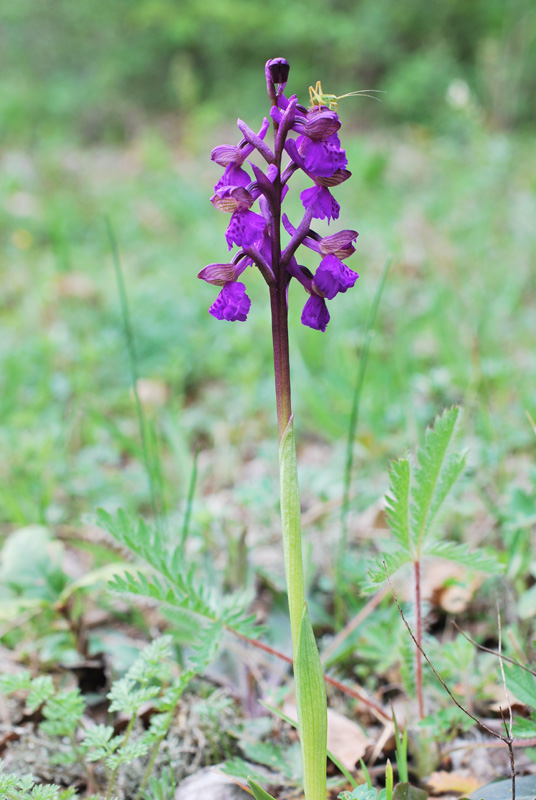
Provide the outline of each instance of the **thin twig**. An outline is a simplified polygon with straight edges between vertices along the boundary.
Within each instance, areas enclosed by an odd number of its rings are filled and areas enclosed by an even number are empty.
[[[502,654],[502,631],[500,609],[497,601],[498,641],[498,652],[501,675],[509,714],[508,723],[507,722],[502,707],[500,710],[507,736],[506,740],[509,752],[510,759],[511,779],[511,790],[512,800],[515,800],[516,788],[515,778],[516,774],[515,761],[514,753],[512,743],[513,716],[511,703],[509,697],[504,669]]]
[[[508,737],[511,741],[512,737],[513,719],[511,703],[509,697],[509,696],[504,669],[502,651],[502,632],[500,610],[497,602],[498,639],[498,653],[501,675],[506,700],[509,712],[508,733]]]
[[[495,738],[500,739],[502,742],[507,743],[505,737],[497,733],[482,722],[464,707],[455,697],[443,679],[433,665],[423,648],[417,641],[403,613],[391,583],[387,570],[385,562],[383,562],[386,573],[387,581],[391,590],[392,595],[404,624],[414,643],[419,650],[437,678],[449,696],[458,708],[476,723],[480,727]]]
[[[478,649],[500,658],[505,661],[521,668],[536,677],[536,671],[519,662],[496,651],[486,647],[480,644],[473,639],[459,627],[457,623],[454,621],[452,623],[459,633]]]
[[[346,685],[327,675],[324,676],[325,681],[341,691],[357,699],[370,708],[383,719],[390,721],[390,716],[377,704],[360,693],[356,690]],[[293,664],[293,659],[285,654],[280,652],[256,639],[252,639],[238,632],[231,628],[226,628],[233,634],[244,641],[290,664]]]

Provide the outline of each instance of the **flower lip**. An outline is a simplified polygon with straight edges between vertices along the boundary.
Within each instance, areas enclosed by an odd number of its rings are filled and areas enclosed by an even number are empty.
[[[308,299],[304,307],[301,318],[301,323],[316,330],[324,332],[330,319],[330,316],[324,299],[316,295],[311,295]]]
[[[209,313],[217,319],[231,321],[245,321],[251,305],[251,301],[246,292],[246,288],[244,284],[240,282],[225,283],[217,298],[210,308]]]
[[[333,299],[337,293],[345,293],[348,289],[353,287],[359,275],[345,265],[335,255],[331,254],[323,258],[314,276],[314,286],[319,290],[322,295],[328,299]]]

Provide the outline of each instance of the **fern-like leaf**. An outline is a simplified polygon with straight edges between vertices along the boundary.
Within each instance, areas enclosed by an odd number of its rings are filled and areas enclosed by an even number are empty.
[[[450,452],[451,447],[459,414],[459,407],[454,407],[446,410],[436,421],[434,427],[427,431],[424,447],[418,453],[419,466],[414,472],[415,484],[411,490],[411,499],[412,503],[410,527],[412,544],[418,558],[423,540],[429,532],[445,500],[465,466],[465,456]]]
[[[246,613],[251,600],[250,593],[240,592],[222,597],[216,588],[196,575],[195,564],[186,569],[181,550],[167,540],[163,532],[148,525],[142,520],[134,521],[121,510],[114,516],[100,509],[97,518],[98,524],[112,535],[116,540],[136,554],[145,563],[135,571],[115,574],[109,586],[114,591],[147,597],[180,610],[184,614],[196,617],[201,623],[200,629],[206,632],[199,636],[194,660],[196,664],[206,664],[206,654],[216,647],[224,626],[250,638],[260,636],[262,629],[255,624],[255,617]],[[213,631],[212,639],[208,631]]]
[[[399,549],[394,552],[383,555],[381,559],[377,559],[373,566],[368,569],[368,579],[375,585],[370,588],[375,591],[377,584],[383,583],[387,577],[392,575],[402,566],[412,561],[412,556],[410,552]]]
[[[455,543],[451,541],[438,541],[430,540],[423,545],[423,555],[440,557],[486,573],[493,573],[502,571],[503,568],[495,555],[484,551],[470,551],[467,545]]]

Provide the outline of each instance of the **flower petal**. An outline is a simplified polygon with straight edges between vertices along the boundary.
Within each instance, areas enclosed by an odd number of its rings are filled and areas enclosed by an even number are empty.
[[[327,188],[315,185],[299,194],[304,208],[312,208],[314,218],[321,219],[327,218],[328,222],[339,217],[340,207]]]
[[[334,255],[327,255],[321,262],[314,276],[314,285],[326,298],[331,299],[340,292],[343,293],[349,288],[353,287],[359,276],[344,264]]]
[[[210,264],[199,272],[197,277],[205,281],[210,284],[222,286],[229,282],[236,281],[236,269],[235,265],[231,263],[226,264]]]
[[[313,294],[307,301],[304,307],[301,318],[301,323],[316,330],[324,332],[330,319],[330,316],[324,299]]]
[[[251,305],[251,301],[246,292],[246,288],[244,284],[240,282],[229,282],[224,285],[215,301],[209,310],[210,314],[219,320],[236,321],[245,321]]]
[[[262,216],[254,212],[247,210],[237,210],[232,216],[225,235],[229,248],[232,248],[233,243],[245,248],[249,247],[257,242],[261,239],[266,223]]]

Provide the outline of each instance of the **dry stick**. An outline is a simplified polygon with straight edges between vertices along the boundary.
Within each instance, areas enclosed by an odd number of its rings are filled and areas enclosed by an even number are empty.
[[[501,675],[509,713],[509,720],[507,724],[502,706],[500,711],[507,737],[507,744],[510,758],[511,780],[511,790],[512,800],[515,800],[516,787],[515,778],[516,773],[514,753],[512,743],[513,738],[512,734],[513,724],[513,720],[512,709],[509,697],[506,681],[502,656],[502,635],[501,618],[498,601],[497,603],[498,637],[498,653]]]
[[[462,745],[447,748],[442,751],[443,755],[447,755],[460,750],[470,750],[482,748],[491,748],[500,747],[504,744],[502,740],[500,741],[488,741],[466,742]],[[514,748],[519,748],[532,747],[536,746],[536,738],[518,739],[513,738],[511,743]]]
[[[331,677],[324,674],[325,681],[341,691],[357,699],[370,708],[378,715],[384,719],[390,721],[390,716],[378,705],[360,693]],[[226,628],[237,637],[250,644],[266,652],[271,654],[288,663],[293,665],[293,659],[258,640],[250,638],[238,632],[231,628]]]
[[[511,734],[511,706],[509,706],[510,716],[510,722],[508,725],[504,714],[504,710],[500,707],[500,712],[506,733],[506,737],[504,740],[508,748],[510,761],[511,779],[511,800],[515,800],[516,794],[516,785],[515,778],[516,774],[515,759],[513,747],[513,742]]]
[[[422,616],[421,593],[420,561],[418,557],[414,563],[415,587],[416,625],[416,638],[417,650],[415,658],[417,696],[418,702],[419,715],[420,721],[424,719],[423,679],[422,672],[422,660],[421,656],[422,648]]]
[[[500,658],[503,662],[505,661],[521,668],[536,677],[536,671],[519,662],[496,651],[486,647],[480,644],[474,640],[459,627],[457,623],[453,621],[453,625],[458,631],[466,639],[477,648],[482,651],[493,655]]]
[[[457,707],[470,718],[480,727],[494,737],[508,745],[507,739],[494,731],[468,711],[454,696],[448,686],[435,668],[421,645],[419,645],[404,615],[390,581],[385,562],[383,563],[386,573],[387,579],[392,595],[404,624],[414,643],[419,649],[424,658],[441,684]]]

